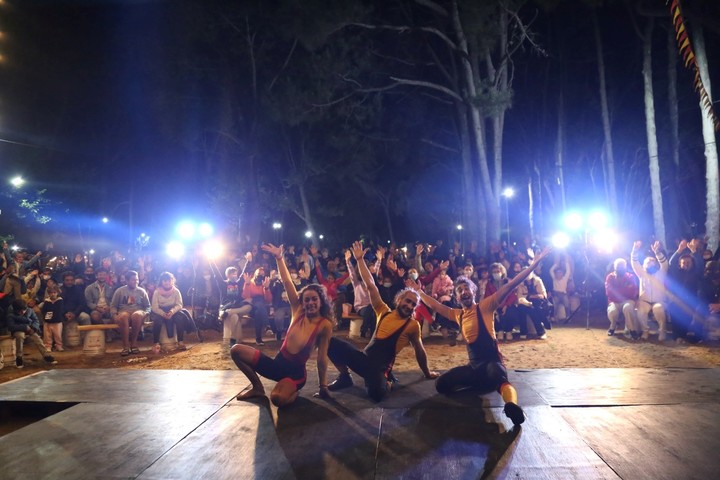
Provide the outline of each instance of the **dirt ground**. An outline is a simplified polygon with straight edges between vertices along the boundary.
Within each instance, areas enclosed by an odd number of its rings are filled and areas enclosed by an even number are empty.
[[[604,317],[593,318],[590,329],[585,329],[585,317],[568,325],[557,326],[550,331],[547,340],[528,339],[500,343],[508,369],[570,368],[620,368],[639,367],[662,368],[704,368],[720,366],[720,344],[714,342],[695,345],[677,345],[673,340],[661,344],[651,338],[649,342],[632,342],[621,336],[607,337]],[[24,358],[25,368],[17,370],[13,359],[5,357],[5,367],[0,372],[0,384],[47,369],[78,368],[95,368],[232,370],[236,368],[229,357],[229,348],[222,340],[220,333],[210,330],[203,332],[204,342],[200,342],[194,333],[185,337],[189,350],[152,354],[150,339],[140,343],[141,353],[127,357],[120,357],[120,341],[109,343],[105,354],[94,356],[82,354],[82,347],[54,353],[58,365],[46,365],[33,345],[26,345]],[[431,369],[441,371],[468,362],[464,342],[452,347],[436,333],[424,340]],[[395,367],[396,371],[418,372],[412,348],[406,348],[398,357]],[[269,336],[262,351],[273,357],[281,345]],[[313,356],[308,364],[308,375],[313,375],[315,364]],[[245,341],[250,342],[253,333],[247,331]],[[346,337],[347,331],[339,330],[336,335]],[[362,348],[367,341],[357,341],[357,345]]]

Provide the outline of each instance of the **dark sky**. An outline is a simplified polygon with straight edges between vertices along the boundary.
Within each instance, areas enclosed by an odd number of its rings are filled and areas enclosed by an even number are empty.
[[[4,62],[0,68],[0,138],[11,143],[0,143],[1,164],[6,177],[21,173],[36,186],[46,188],[73,210],[75,222],[90,225],[102,214],[121,214],[132,187],[136,228],[157,227],[159,219],[201,209],[202,200],[193,190],[192,159],[182,147],[164,135],[150,105],[161,92],[149,69],[177,38],[178,26],[170,27],[174,2],[152,1],[28,0],[0,4],[0,27],[6,33],[0,42]],[[602,178],[599,154],[602,144],[594,46],[583,9],[574,2],[566,2],[562,8],[551,13],[540,12],[533,27],[547,56],[528,50],[515,59],[514,104],[507,117],[505,140],[506,182],[524,192],[535,161],[545,166],[552,161],[555,139],[557,92],[565,91],[569,129],[567,133],[568,197],[577,205],[596,203],[602,192],[590,186],[589,177]],[[626,9],[621,5],[599,11],[605,44],[616,153],[623,165],[630,165],[645,149],[640,47]],[[696,206],[697,221],[701,221],[703,161],[696,93],[692,91],[690,73],[682,70],[679,77],[679,87],[684,159],[688,176],[686,203]],[[665,33],[658,27],[656,49],[656,108],[665,109]],[[717,32],[710,30],[708,42],[714,81],[718,66]],[[519,197],[515,207],[522,213],[525,197]],[[670,19],[660,18],[657,26],[665,28]],[[661,134],[661,147],[666,146],[668,137]],[[185,118],[189,129],[197,119]],[[653,6],[664,8],[664,0]]]

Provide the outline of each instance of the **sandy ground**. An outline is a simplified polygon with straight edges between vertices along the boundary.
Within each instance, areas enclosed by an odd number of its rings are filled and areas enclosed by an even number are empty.
[[[707,368],[720,366],[720,344],[716,342],[697,345],[677,345],[672,340],[661,344],[651,338],[649,342],[632,342],[621,336],[607,337],[604,317],[592,318],[591,329],[585,329],[584,320],[551,329],[548,340],[527,339],[500,343],[508,369],[571,368],[612,368],[635,367],[664,368]],[[24,358],[25,368],[17,370],[13,359],[5,358],[5,367],[0,372],[0,383],[49,369],[74,368],[131,368],[228,370],[236,368],[229,357],[228,346],[222,341],[221,334],[214,331],[204,331],[204,342],[200,343],[194,333],[185,338],[190,349],[154,355],[150,352],[151,344],[149,340],[141,342],[141,354],[120,357],[121,344],[117,341],[109,344],[105,355],[93,356],[82,354],[82,346],[69,351],[55,353],[58,365],[46,365],[33,345],[26,345]],[[468,362],[464,342],[452,347],[435,332],[425,342],[431,369],[442,371]],[[398,357],[395,367],[396,371],[418,371],[412,348],[406,348]],[[279,343],[268,337],[262,351],[273,357],[279,348]],[[315,365],[314,356],[308,363],[308,375],[314,375]],[[348,331],[338,331],[336,335],[345,337]],[[357,341],[357,345],[362,348],[366,341]],[[246,340],[253,338],[248,330]]]

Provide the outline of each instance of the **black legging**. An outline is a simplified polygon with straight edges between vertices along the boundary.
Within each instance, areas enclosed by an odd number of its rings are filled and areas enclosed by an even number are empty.
[[[367,355],[363,352],[358,350],[351,344],[343,340],[333,337],[330,341],[328,349],[328,358],[337,366],[339,365],[346,366],[351,370],[364,378],[368,396],[374,401],[379,402],[387,393],[387,379],[385,373],[386,369],[381,366],[375,366]]]
[[[503,384],[508,382],[507,372],[505,366],[498,362],[484,362],[475,366],[469,365],[460,366],[451,369],[436,379],[436,390],[442,394],[449,394],[461,390],[470,388],[475,389],[482,393],[488,393],[492,391],[498,391]]]
[[[154,343],[159,343],[161,330],[163,323],[165,324],[168,338],[172,338],[174,335],[174,328],[177,327],[177,338],[179,342],[183,341],[186,328],[185,321],[185,316],[180,312],[175,313],[169,320],[151,311],[150,317],[153,323],[153,339]]]

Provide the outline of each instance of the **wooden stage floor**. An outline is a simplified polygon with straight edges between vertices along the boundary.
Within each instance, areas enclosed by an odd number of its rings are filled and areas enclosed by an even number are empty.
[[[39,373],[0,385],[0,422],[25,421],[0,438],[0,479],[138,478],[143,479],[378,479],[415,478],[448,480],[457,478],[704,479],[720,478],[720,369],[577,369],[510,371],[510,379],[516,386],[528,418],[521,429],[514,429],[502,412],[502,400],[497,393],[481,395],[466,393],[447,398],[436,394],[433,383],[408,372],[399,374],[401,384],[386,401],[376,404],[366,399],[359,385],[338,393],[330,403],[312,397],[318,384],[312,373],[296,404],[278,412],[265,398],[239,403],[233,397],[249,385],[239,371],[85,370],[58,369]]]

